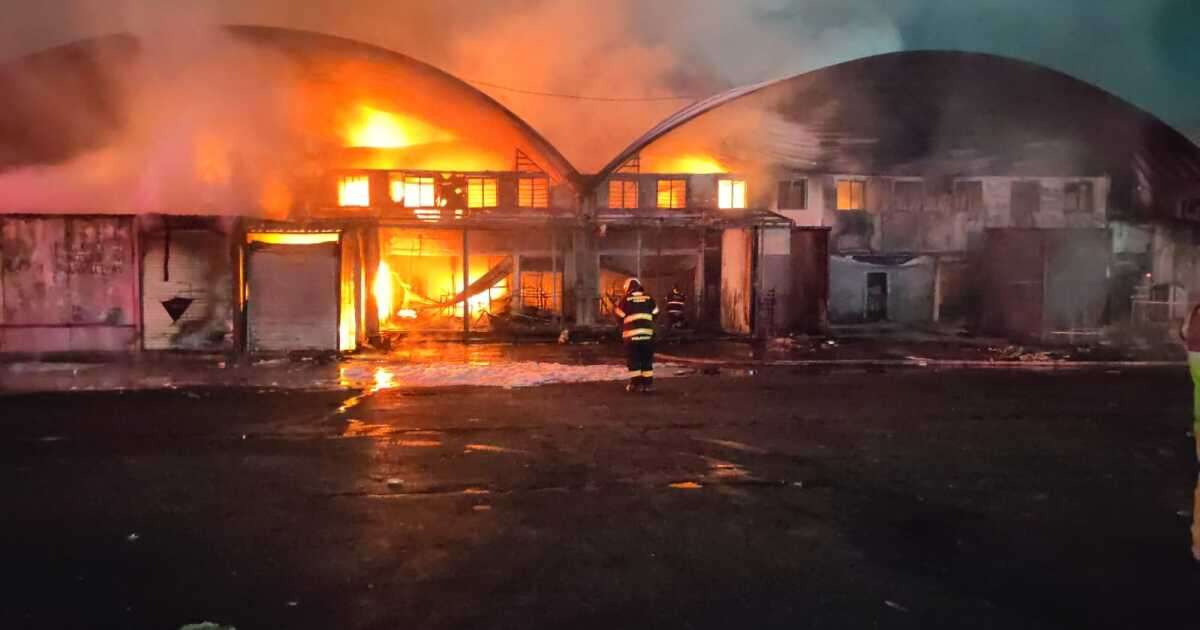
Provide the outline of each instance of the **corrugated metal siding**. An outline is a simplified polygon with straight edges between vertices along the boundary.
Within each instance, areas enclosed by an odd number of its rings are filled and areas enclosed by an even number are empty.
[[[61,217],[13,216],[0,219],[0,326],[0,352],[64,352],[117,351],[131,349],[137,338],[136,284],[132,217]]]
[[[338,260],[336,243],[313,245],[255,245],[250,249],[247,272],[249,281],[248,312],[248,339],[250,352],[271,352],[305,350],[334,351],[338,350]]]
[[[144,348],[152,350],[182,350],[223,351],[232,349],[233,302],[232,274],[229,251],[225,236],[211,230],[174,230],[150,235],[145,240],[142,272],[144,327]],[[177,321],[172,319],[164,303],[174,299],[192,300]]]

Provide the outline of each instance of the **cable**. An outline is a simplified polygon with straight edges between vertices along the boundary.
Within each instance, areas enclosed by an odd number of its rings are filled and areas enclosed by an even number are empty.
[[[468,83],[521,94],[567,99],[612,102],[641,102],[687,100],[696,100],[702,97],[687,95],[648,97],[609,97],[580,95],[526,90],[472,79],[464,79]]]

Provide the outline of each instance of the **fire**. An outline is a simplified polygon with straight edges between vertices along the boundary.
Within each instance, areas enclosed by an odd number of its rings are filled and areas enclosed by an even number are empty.
[[[367,148],[392,149],[428,144],[453,141],[455,137],[452,133],[423,121],[400,114],[384,111],[365,105],[359,105],[344,134],[346,146]]]
[[[340,235],[335,232],[309,233],[256,232],[249,232],[246,236],[247,243],[256,243],[302,245],[338,242]]]
[[[370,206],[370,188],[368,175],[356,175],[342,177],[338,182],[338,204],[342,207],[365,207]]]
[[[708,155],[702,154],[685,154],[672,157],[650,160],[643,156],[643,167],[646,172],[663,173],[711,174],[725,173],[729,170],[716,159]]]
[[[381,260],[377,270],[372,290],[376,300],[379,320],[381,324],[390,320],[394,303],[393,280],[391,268],[385,260]]]

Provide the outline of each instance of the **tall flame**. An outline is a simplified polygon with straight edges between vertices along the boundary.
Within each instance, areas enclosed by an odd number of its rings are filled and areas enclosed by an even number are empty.
[[[373,286],[373,293],[376,300],[379,320],[381,324],[389,321],[393,310],[394,297],[392,273],[387,261],[381,260],[377,270]]]

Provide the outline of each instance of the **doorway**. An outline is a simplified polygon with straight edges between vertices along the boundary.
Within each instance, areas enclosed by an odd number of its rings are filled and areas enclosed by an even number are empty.
[[[888,274],[884,272],[867,272],[866,280],[865,319],[872,322],[886,320],[888,316],[887,308],[888,302]]]

